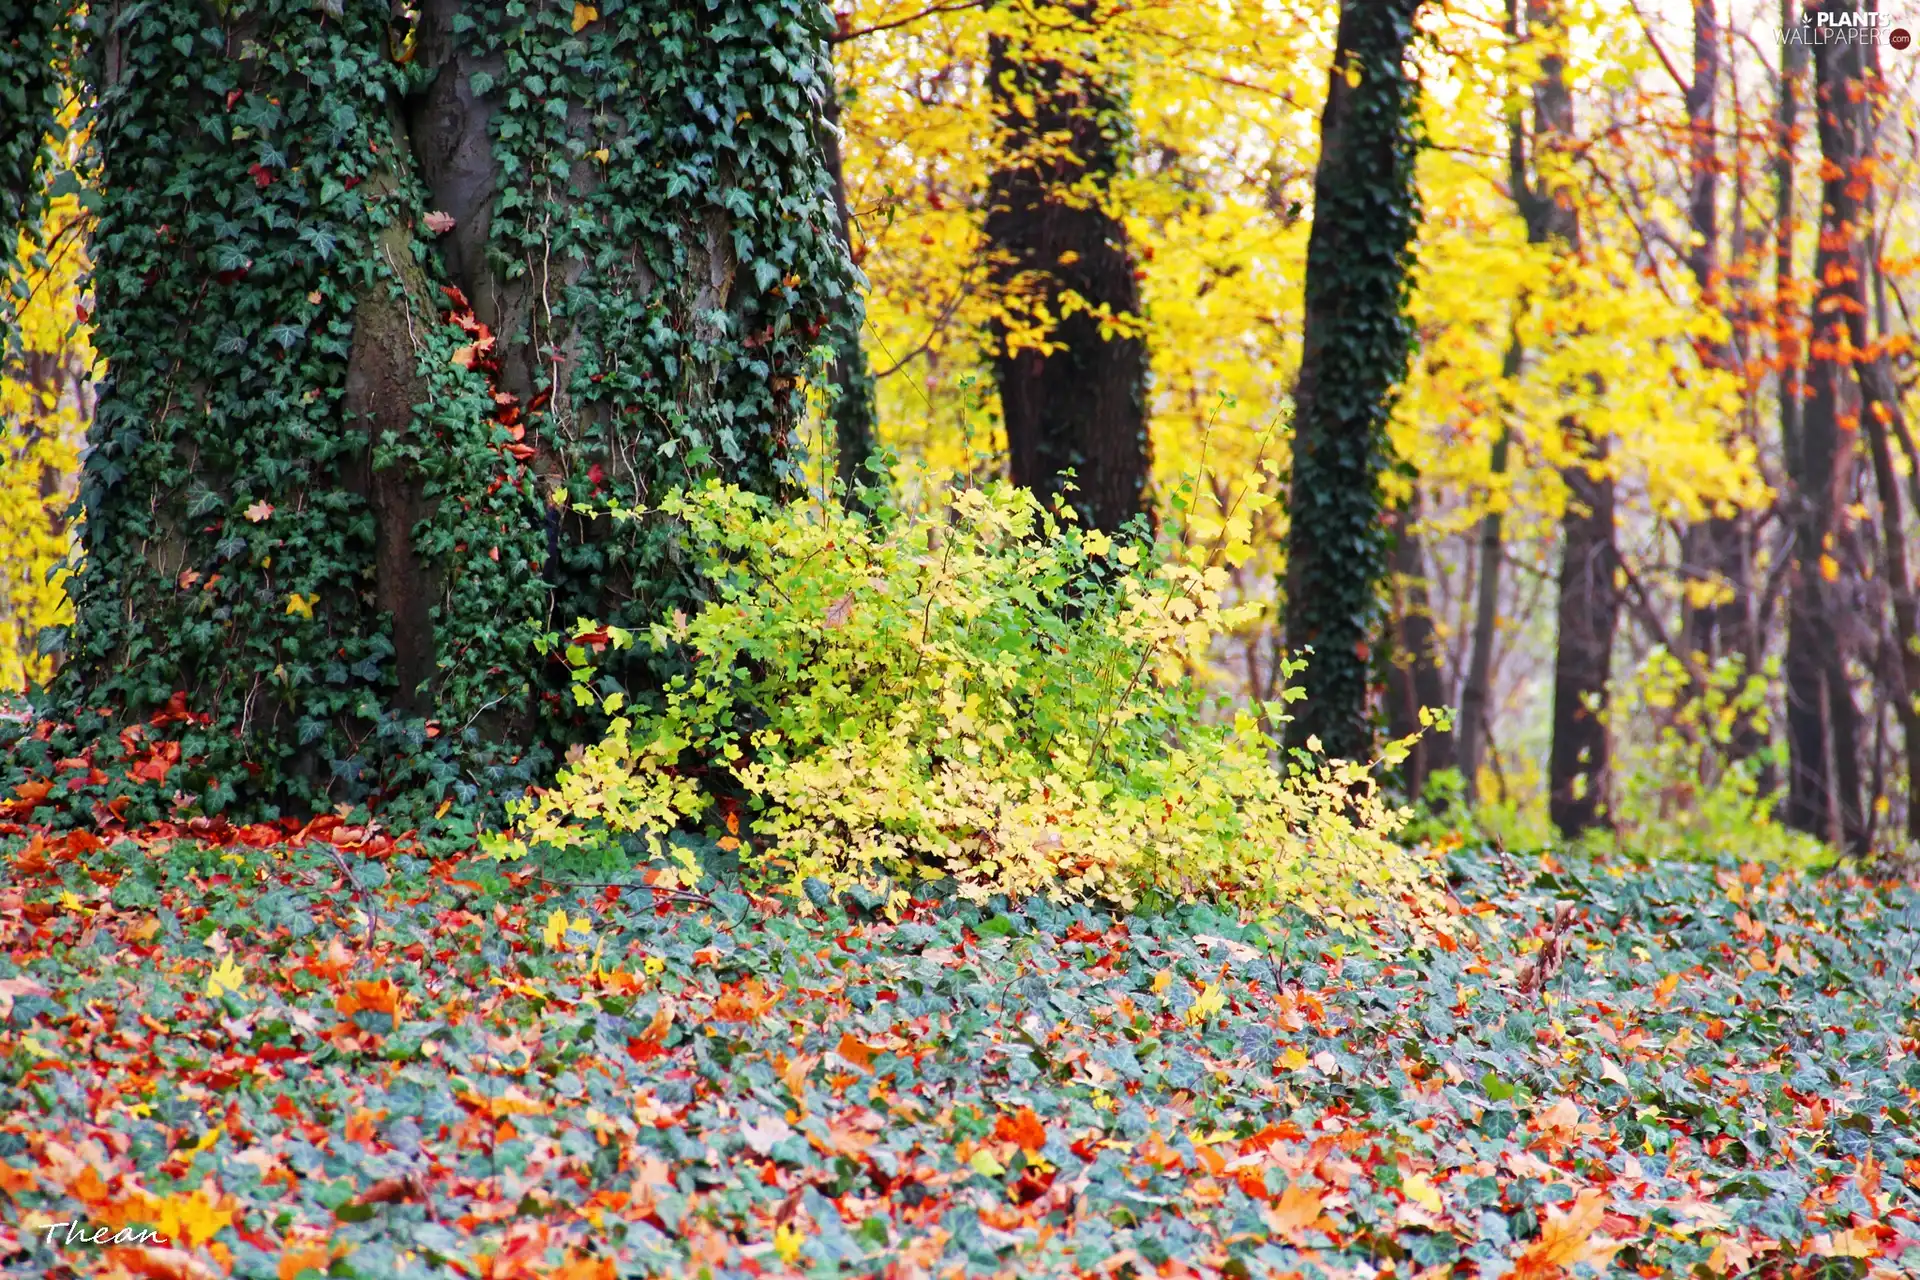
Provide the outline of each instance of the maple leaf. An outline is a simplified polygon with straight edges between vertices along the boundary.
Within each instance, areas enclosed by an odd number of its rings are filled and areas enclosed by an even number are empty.
[[[1571,1208],[1564,1211],[1548,1207],[1540,1236],[1523,1250],[1516,1261],[1515,1275],[1528,1280],[1541,1280],[1560,1275],[1577,1263],[1587,1263],[1602,1270],[1623,1245],[1596,1234],[1605,1216],[1605,1193],[1594,1187],[1581,1191]]]
[[[247,520],[254,523],[264,522],[274,514],[275,508],[272,504],[264,500],[257,500],[245,508],[244,515]]]
[[[844,1033],[835,1050],[838,1056],[863,1071],[869,1070],[875,1053],[873,1048],[861,1041],[850,1032]]]
[[[1226,1002],[1224,994],[1216,984],[1208,983],[1200,994],[1188,1008],[1185,1015],[1185,1020],[1188,1025],[1195,1026],[1218,1014],[1224,1010]]]
[[[156,1230],[170,1240],[182,1240],[191,1248],[211,1239],[217,1232],[233,1223],[235,1215],[232,1201],[218,1195],[207,1182],[187,1195],[174,1195],[160,1201]]]
[[[1270,1230],[1298,1248],[1305,1243],[1304,1234],[1307,1230],[1318,1229],[1324,1225],[1322,1192],[1298,1182],[1287,1186],[1275,1202],[1262,1210],[1262,1219]]]
[[[245,976],[243,969],[230,956],[226,956],[207,978],[204,991],[211,998],[218,998],[224,994],[242,995]]]

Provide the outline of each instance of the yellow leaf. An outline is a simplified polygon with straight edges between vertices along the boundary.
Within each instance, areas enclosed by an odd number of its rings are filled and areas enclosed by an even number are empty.
[[[1819,565],[1822,578],[1829,583],[1836,582],[1839,576],[1840,568],[1837,561],[1833,556],[1823,553],[1820,558]]]
[[[289,616],[297,616],[307,619],[313,619],[313,605],[320,599],[317,593],[304,596],[298,593],[291,593],[288,598],[284,613]]]
[[[236,964],[231,956],[226,956],[208,977],[205,988],[208,997],[215,998],[228,993],[239,995],[243,994],[244,972],[241,967]]]
[[[977,1172],[989,1177],[997,1177],[1005,1173],[1005,1167],[988,1151],[983,1149],[974,1153],[968,1164]]]
[[[1434,1214],[1440,1214],[1443,1209],[1443,1200],[1440,1192],[1425,1174],[1416,1173],[1403,1178],[1401,1189],[1408,1201]]]
[[[189,1196],[174,1196],[162,1201],[156,1226],[158,1234],[170,1240],[181,1240],[191,1249],[210,1239],[222,1228],[232,1225],[234,1215],[231,1209],[221,1208],[204,1189],[197,1189]]]
[[[576,2],[573,7],[572,30],[577,33],[599,18],[599,12],[595,6]]]
[[[800,1254],[803,1236],[790,1222],[776,1228],[773,1241],[776,1253],[785,1265],[792,1266],[797,1262]]]
[[[549,949],[566,950],[565,937],[572,925],[564,909],[556,908],[547,919],[543,937],[545,944]]]
[[[1172,981],[1172,974],[1170,970],[1162,970],[1154,977],[1151,987],[1152,992],[1157,995],[1164,994],[1170,986]]]
[[[1224,995],[1216,984],[1208,983],[1186,1012],[1185,1019],[1189,1025],[1198,1025],[1223,1010],[1226,1002]]]

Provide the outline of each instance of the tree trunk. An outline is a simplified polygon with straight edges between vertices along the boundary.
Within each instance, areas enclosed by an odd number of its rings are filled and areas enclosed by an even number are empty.
[[[1852,362],[1865,345],[1865,302],[1859,249],[1865,131],[1864,103],[1854,100],[1864,82],[1861,46],[1848,40],[1818,43],[1814,50],[1816,97],[1823,173],[1821,231],[1816,262],[1807,398],[1793,470],[1796,516],[1787,662],[1788,731],[1791,761],[1787,814],[1789,825],[1825,839],[1837,832],[1845,846],[1859,852],[1866,833],[1860,795],[1857,716],[1848,671],[1848,629],[1838,624],[1852,604],[1843,585],[1841,514],[1852,499],[1861,405]],[[1831,13],[1852,11],[1851,5],[1830,2],[1821,8]]]
[[[1493,650],[1497,637],[1498,609],[1503,560],[1503,516],[1499,509],[1489,509],[1481,518],[1478,531],[1479,545],[1474,618],[1466,676],[1463,681],[1456,737],[1465,798],[1470,803],[1478,799],[1478,774],[1491,733],[1492,700],[1491,679]],[[1503,423],[1490,451],[1490,473],[1496,478],[1506,474],[1511,445],[1509,428]],[[1517,330],[1511,336],[1503,364],[1503,376],[1511,380],[1519,374],[1524,356]]]
[[[1562,564],[1557,586],[1552,738],[1549,760],[1549,815],[1560,834],[1569,838],[1609,824],[1610,740],[1606,719],[1612,652],[1620,605],[1615,538],[1614,482],[1607,468],[1608,442],[1592,437],[1578,420],[1569,416],[1561,425],[1587,456],[1561,472],[1569,496],[1562,524]],[[1565,152],[1574,145],[1572,97],[1565,80],[1565,57],[1551,46],[1542,57],[1534,94],[1536,150]],[[1569,255],[1581,252],[1580,228],[1571,193],[1564,181],[1548,187],[1537,176],[1533,185],[1515,189],[1529,224],[1530,239],[1559,244]],[[1559,10],[1552,0],[1527,0],[1528,31],[1558,38]]]
[[[1689,582],[1710,586],[1725,599],[1683,599],[1680,643],[1691,653],[1700,655],[1702,668],[1710,671],[1719,659],[1729,653],[1747,655],[1751,586],[1744,520],[1738,516],[1713,516],[1690,527],[1683,537],[1684,576]],[[1716,305],[1720,288],[1718,194],[1721,161],[1717,145],[1716,110],[1721,64],[1721,34],[1713,0],[1693,0],[1693,78],[1686,92],[1692,181],[1688,205],[1693,242],[1686,259],[1703,305]],[[1735,368],[1734,351],[1728,342],[1700,342],[1700,360],[1709,369]]]
[[[1387,680],[1389,733],[1395,738],[1421,735],[1400,770],[1407,797],[1417,799],[1424,794],[1428,779],[1438,771],[1455,767],[1455,734],[1422,726],[1421,710],[1444,708],[1449,700],[1439,661],[1437,636],[1430,605],[1424,547],[1415,526],[1419,516],[1418,491],[1405,509],[1394,513],[1395,533],[1391,558],[1396,622]]]
[[[1286,628],[1289,649],[1312,649],[1303,683],[1306,694],[1287,730],[1296,745],[1314,736],[1336,757],[1365,758],[1374,746],[1367,706],[1370,659],[1388,559],[1379,484],[1391,452],[1386,433],[1392,395],[1405,374],[1412,339],[1404,307],[1411,244],[1418,220],[1412,125],[1418,89],[1404,62],[1420,0],[1343,0],[1321,133],[1306,270],[1303,357],[1294,395]]]
[[[794,430],[807,352],[853,283],[818,142],[826,66],[824,10],[792,0],[777,24],[740,1],[641,0],[610,13],[431,0],[414,9],[238,0],[222,6],[95,4],[87,54],[102,205],[96,244],[97,343],[109,366],[83,479],[86,561],[74,585],[77,617],[55,707],[97,737],[184,694],[187,708],[213,718],[167,786],[255,809],[299,809],[402,794],[427,800],[506,785],[568,742],[592,735],[557,656],[542,671],[534,640],[585,617],[638,629],[702,589],[672,527],[576,513],[574,503],[652,503],[668,488],[712,476],[773,493],[798,477]],[[644,694],[644,667],[611,668]]]
[[[861,339],[865,304],[857,290],[847,293],[834,308],[832,322],[834,358],[830,374],[833,396],[832,416],[835,430],[835,469],[848,503],[864,510],[863,491],[881,479],[867,467],[876,446],[874,383]],[[852,219],[847,195],[839,125],[840,109],[838,89],[830,89],[826,99],[823,155],[831,185],[837,230],[845,252],[852,261]]]
[[[1104,206],[1111,182],[1120,173],[1127,126],[1122,105],[1087,58],[1070,63],[1035,51],[1009,36],[991,40],[989,77],[1004,156],[990,179],[985,233],[990,247],[990,278],[1011,307],[1044,330],[1045,349],[1020,340],[1010,325],[999,322],[992,333],[993,363],[1008,443],[1011,479],[1048,502],[1063,495],[1087,525],[1111,532],[1148,510],[1149,448],[1145,410],[1147,360],[1134,267],[1123,224]],[[1085,30],[1092,45],[1091,11],[1087,6],[1047,5],[1050,28]]]

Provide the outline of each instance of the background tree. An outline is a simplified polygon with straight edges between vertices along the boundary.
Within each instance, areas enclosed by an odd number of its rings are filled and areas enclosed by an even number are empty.
[[[1289,738],[1302,742],[1315,735],[1334,756],[1362,759],[1370,753],[1373,737],[1368,715],[1368,680],[1388,556],[1381,497],[1382,476],[1391,455],[1386,430],[1392,395],[1405,374],[1412,332],[1405,314],[1409,253],[1418,220],[1413,126],[1417,87],[1406,65],[1419,0],[1365,3],[1349,0],[1341,6],[1332,70],[1320,127],[1321,153],[1314,180],[1312,230],[1307,253],[1303,354],[1294,396],[1286,619],[1288,646],[1314,650]]]
[[[1859,614],[1857,579],[1843,564],[1856,550],[1842,514],[1855,500],[1861,402],[1853,364],[1864,347],[1865,303],[1860,253],[1867,152],[1863,49],[1853,39],[1818,39],[1813,51],[1822,187],[1805,397],[1797,446],[1789,460],[1794,487],[1794,558],[1785,670],[1790,771],[1786,812],[1790,825],[1857,850],[1865,839],[1865,814],[1861,800],[1859,718],[1847,666],[1856,653],[1849,617]],[[1830,2],[1817,11],[1829,15],[1858,13],[1854,5]]]
[[[1042,5],[1027,19],[1033,30],[999,34],[991,42],[988,77],[1001,134],[1000,158],[989,184],[985,225],[990,277],[1012,307],[993,327],[993,360],[1012,480],[1047,499],[1062,493],[1072,471],[1070,503],[1090,526],[1111,532],[1148,509],[1149,448],[1145,410],[1147,356],[1139,328],[1140,301],[1125,227],[1107,206],[1126,157],[1128,121],[1099,54],[1097,5]]]
[[[1571,457],[1560,473],[1567,490],[1556,606],[1552,743],[1549,761],[1549,814],[1556,829],[1570,837],[1605,823],[1610,777],[1610,745],[1606,717],[1619,606],[1614,491],[1607,438],[1590,430],[1576,412],[1561,419]],[[1531,238],[1575,259],[1582,251],[1580,225],[1566,160],[1576,144],[1571,93],[1566,79],[1561,16],[1551,0],[1527,0],[1528,31],[1544,42],[1534,91],[1533,178],[1528,187],[1515,187]],[[1590,375],[1594,399],[1605,395],[1596,375]]]
[[[170,780],[218,807],[240,792],[268,806],[306,807],[425,782],[426,796],[468,794],[535,748],[561,746],[580,728],[565,674],[538,676],[537,631],[570,632],[578,616],[637,628],[699,591],[666,524],[578,514],[580,501],[642,501],[704,474],[774,493],[798,477],[795,433],[828,311],[848,305],[852,280],[820,155],[826,29],[812,5],[634,3],[602,16],[589,5],[502,7],[435,0],[389,21],[384,7],[264,0],[221,8],[174,2],[93,12],[84,64],[98,158],[95,334],[108,366],[81,486],[86,538],[57,706],[69,718],[110,706],[112,721],[140,720],[178,693],[211,724],[188,732],[191,770]]]

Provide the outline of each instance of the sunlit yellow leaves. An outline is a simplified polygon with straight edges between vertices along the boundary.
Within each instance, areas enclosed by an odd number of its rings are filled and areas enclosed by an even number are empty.
[[[303,595],[299,593],[291,593],[288,597],[284,611],[285,615],[311,620],[314,616],[313,608],[319,599],[318,594]]]
[[[576,2],[572,10],[571,28],[576,34],[600,17],[599,10],[593,5]]]

